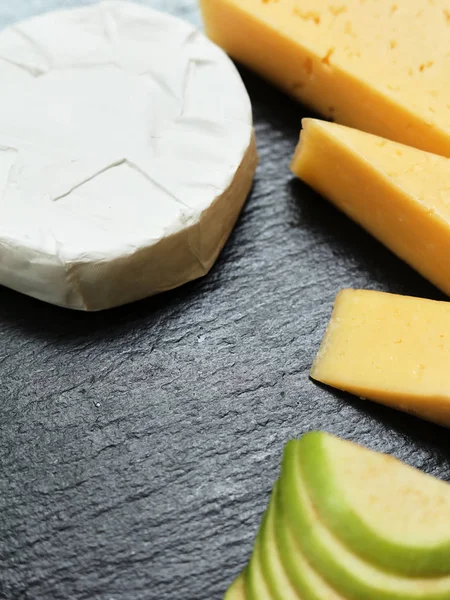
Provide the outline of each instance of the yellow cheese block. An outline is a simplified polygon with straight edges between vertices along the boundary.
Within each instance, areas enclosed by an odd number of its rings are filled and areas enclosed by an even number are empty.
[[[362,397],[414,414],[423,418],[450,427],[450,303],[372,291],[345,289],[338,294],[327,330],[311,371],[312,378],[326,384]]]
[[[450,0],[200,0],[207,34],[233,57],[259,73],[293,96],[335,121],[435,153],[450,156]]]
[[[300,142],[292,163],[293,172],[332,202],[443,291],[450,296],[450,160],[336,124],[310,119],[304,119]]]

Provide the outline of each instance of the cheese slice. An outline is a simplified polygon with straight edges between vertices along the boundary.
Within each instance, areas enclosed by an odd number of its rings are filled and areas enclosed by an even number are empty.
[[[399,256],[446,293],[450,295],[450,180],[450,160],[336,124],[305,118],[299,144],[291,167],[295,174],[322,194]]]
[[[226,54],[188,24],[176,18],[132,3],[108,0],[93,6],[47,14],[19,24],[0,32],[0,78],[7,93],[0,94],[0,283],[45,301],[74,309],[99,310],[126,303],[182,284],[208,272],[229,235],[250,188],[257,161],[250,100],[238,72]]]
[[[450,303],[366,290],[353,290],[347,289],[340,292],[337,296],[329,325],[311,370],[311,377],[315,380],[362,397],[414,414],[423,418],[450,427]]]
[[[209,36],[232,56],[259,73],[291,95],[338,122],[435,153],[450,156],[450,0],[201,0],[206,30]]]

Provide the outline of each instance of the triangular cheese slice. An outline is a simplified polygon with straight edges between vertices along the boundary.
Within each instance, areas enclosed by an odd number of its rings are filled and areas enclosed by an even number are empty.
[[[293,173],[319,192],[383,243],[392,251],[446,293],[450,293],[450,159],[422,151],[369,134],[332,123],[311,119],[304,119],[300,140],[292,165]]]
[[[431,421],[450,427],[450,372],[449,367],[450,345],[450,303],[366,290],[347,290],[338,293],[331,319],[311,371],[312,378],[326,384],[354,394],[416,415]]]
[[[450,156],[450,108],[448,75],[450,71],[450,5],[448,0],[200,0],[206,32],[213,41],[224,48],[234,59],[255,71],[325,117],[341,123],[441,155]]]

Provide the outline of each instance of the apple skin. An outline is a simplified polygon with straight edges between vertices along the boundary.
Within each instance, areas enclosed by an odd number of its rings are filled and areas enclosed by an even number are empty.
[[[273,600],[272,596],[268,587],[261,561],[261,538],[265,528],[267,517],[267,510],[263,516],[259,531],[258,532],[251,557],[245,573],[245,591],[247,600]]]
[[[348,600],[450,600],[450,579],[447,586],[439,591],[421,590],[419,584],[415,586],[413,580],[383,572],[369,564],[364,565],[372,571],[372,579],[360,575],[353,565],[354,559],[362,561],[353,555],[350,564],[344,553],[348,551],[343,544],[336,541],[341,550],[338,554],[330,549],[325,541],[323,532],[329,534],[318,519],[314,506],[311,502],[301,476],[301,464],[303,460],[301,452],[302,445],[297,441],[288,442],[284,452],[279,492],[280,498],[280,510],[297,544],[313,568],[331,587]],[[383,588],[379,580],[386,575],[390,576],[393,585],[400,586],[397,590]],[[287,561],[293,561],[292,555],[283,553],[283,558],[289,573],[296,569],[295,565],[289,565]],[[435,582],[432,580],[426,580],[427,584]]]
[[[434,548],[414,547],[398,544],[379,536],[377,532],[362,521],[347,503],[330,464],[330,451],[326,448],[331,436],[322,432],[312,432],[303,436],[298,442],[301,449],[301,472],[309,494],[322,522],[353,552],[369,563],[386,571],[409,577],[424,578],[450,576],[450,541]]]
[[[281,491],[279,486],[273,501],[273,530],[276,544],[279,549],[280,560],[282,560],[284,569],[292,585],[297,591],[298,597],[304,600],[347,600],[331,587],[328,584],[313,568],[307,561],[295,539],[290,526],[285,517],[281,508]],[[269,514],[268,522],[271,519]]]
[[[277,519],[276,520],[277,510],[278,481],[274,487],[267,512],[264,527],[261,531],[260,536],[260,541],[261,563],[268,587],[274,600],[300,600],[305,597],[298,592],[286,573],[276,535]]]
[[[223,600],[246,600],[245,587],[245,577],[243,573],[239,575],[228,589],[225,595]]]
[[[411,578],[399,575],[365,560],[329,529],[319,513],[308,484],[312,480],[321,482],[329,467],[327,461],[332,460],[333,444],[328,441],[333,439],[337,443],[348,443],[323,433],[312,432],[299,440],[289,441],[285,447],[280,478],[274,487],[268,509],[263,517],[249,564],[227,593],[223,600],[450,600],[450,577]],[[330,488],[325,480],[326,494],[339,494],[339,486],[335,482]],[[353,458],[344,452],[344,457],[352,462]],[[355,527],[354,522],[349,521],[348,526]],[[303,477],[306,468],[309,477]],[[316,493],[324,494],[320,489]]]

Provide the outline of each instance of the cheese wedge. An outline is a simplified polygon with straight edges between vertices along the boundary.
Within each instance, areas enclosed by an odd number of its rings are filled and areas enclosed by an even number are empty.
[[[357,222],[395,253],[447,294],[450,294],[450,160],[336,124],[310,119],[304,119],[300,140],[291,168],[295,174],[327,198],[351,218]]]
[[[125,303],[181,285],[208,272],[224,244],[238,216],[251,185],[257,161],[250,100],[238,72],[227,55],[188,23],[137,4],[111,0],[87,7],[46,14],[8,28],[0,33],[0,78],[4,92],[0,96],[0,283],[45,301],[79,310],[100,310]]]
[[[364,290],[348,290],[340,291],[336,299],[331,319],[311,371],[312,378],[323,383],[351,393],[416,415],[428,420],[450,427],[450,303]]]
[[[338,122],[435,153],[450,156],[450,4],[444,0],[200,0],[207,32],[211,39],[223,47],[230,55],[259,73],[291,95]]]

